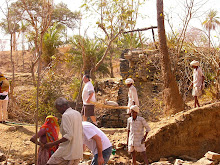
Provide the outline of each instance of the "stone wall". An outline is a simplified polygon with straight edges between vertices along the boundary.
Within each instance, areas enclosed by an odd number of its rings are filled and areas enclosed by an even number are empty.
[[[126,105],[127,103],[126,97],[120,97],[119,99],[119,95],[123,94],[127,94],[128,90],[125,88],[123,88],[123,81],[121,80],[118,82],[114,82],[114,81],[110,79],[102,82],[97,82],[94,87],[95,87],[97,97],[97,101],[104,104],[105,99],[106,100],[109,100],[117,102],[120,105]],[[118,109],[100,109],[97,107],[96,106],[97,117],[98,115],[97,119],[99,122],[99,126],[108,128],[110,127],[117,128],[126,127],[127,121],[126,110]]]
[[[140,104],[141,107],[145,101],[146,103],[146,96],[145,98],[146,91],[150,94],[150,93],[155,91],[156,90],[154,89],[159,90],[158,86],[161,86],[157,84],[159,83],[154,83],[152,86],[152,83],[155,79],[155,74],[156,74],[159,67],[159,65],[157,69],[157,66],[159,62],[159,58],[157,58],[158,54],[157,56],[158,51],[156,50],[153,51],[149,50],[133,49],[131,50],[127,49],[121,54],[120,63],[120,70],[122,78],[123,81],[128,78],[132,78],[135,82],[135,86],[138,92],[138,93]],[[120,101],[124,102],[123,103],[127,101],[126,98],[127,98],[127,93],[123,93],[119,95],[119,97]],[[125,86],[122,88],[126,88]],[[121,100],[125,99],[124,101]]]
[[[135,80],[135,84],[134,84],[137,89],[139,99],[141,111],[140,115],[148,119],[150,106],[152,105],[150,97],[155,97],[158,95],[158,91],[161,90],[161,84],[155,81],[155,74],[158,70],[157,65],[159,64],[159,60],[157,56],[158,51],[156,49],[155,51],[147,50],[142,51],[141,49],[125,49],[121,55],[120,60],[120,71],[122,78],[119,82],[113,82],[109,80],[102,82],[97,82],[100,84],[96,84],[96,89],[100,94],[103,100],[103,94],[110,95],[107,91],[112,89],[112,86],[115,86],[115,89],[117,89],[117,96],[113,97],[109,96],[112,100],[117,102],[121,106],[126,106],[128,99],[128,89],[124,83],[124,80],[129,77]],[[103,114],[99,118],[101,126],[108,127],[126,127],[128,115],[126,115],[126,110],[112,110],[104,109]],[[117,97],[116,101],[114,99]]]
[[[154,72],[155,74],[157,67],[156,69],[156,65],[153,64],[160,62],[156,59],[158,51],[156,50],[149,50],[133,49],[131,50],[127,49],[121,54],[120,63],[120,70],[123,81],[124,80],[129,77],[133,79],[138,82],[143,82],[152,81],[152,80],[154,77]]]
[[[144,117],[145,119],[150,120],[155,120],[155,117],[162,113],[160,109],[162,96],[160,92],[162,91],[162,84],[159,79],[160,77],[160,73],[159,54],[158,50],[152,50],[132,49],[127,49],[121,54],[120,63],[120,70],[122,78],[123,83],[126,78],[132,78],[135,82],[134,86],[136,87],[138,95],[140,106],[140,115]],[[127,103],[127,92],[122,92],[118,95],[119,100],[124,104],[121,105],[126,105]],[[122,90],[126,88],[125,84],[124,86],[121,86]],[[155,112],[151,112],[152,109]]]

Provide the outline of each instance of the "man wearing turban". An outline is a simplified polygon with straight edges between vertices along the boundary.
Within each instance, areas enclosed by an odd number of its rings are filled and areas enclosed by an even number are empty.
[[[202,93],[203,88],[204,90],[204,80],[205,78],[201,68],[198,66],[200,65],[198,61],[194,60],[189,64],[194,68],[193,71],[193,81],[191,85],[193,87],[192,94],[192,95],[195,99],[194,107],[196,108],[196,106],[200,107],[198,100],[198,95],[199,97]]]
[[[130,107],[131,113],[131,117],[128,118],[127,123],[128,134],[127,138],[128,152],[131,153],[133,162],[134,165],[136,165],[136,152],[139,152],[144,160],[145,164],[149,165],[148,160],[146,153],[145,141],[149,131],[150,131],[150,127],[149,126],[144,118],[138,115],[139,111],[139,107],[137,105],[133,105]],[[144,130],[145,128],[145,132]]]
[[[129,89],[128,96],[128,105],[127,105],[129,108],[127,111],[127,114],[130,114],[131,113],[130,108],[133,104],[134,105],[135,105],[139,106],[139,102],[138,98],[137,91],[133,84],[134,84],[134,80],[130,78],[127,78],[125,81],[125,83]]]

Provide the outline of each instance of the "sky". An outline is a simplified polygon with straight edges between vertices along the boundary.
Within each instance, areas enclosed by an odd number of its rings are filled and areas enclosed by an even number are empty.
[[[219,15],[220,15],[220,0],[194,0],[195,2],[195,11],[199,8],[201,8],[197,11],[197,15],[194,16],[195,18],[191,20],[190,27],[195,26],[193,27],[202,28],[201,24],[205,19],[205,15],[210,9],[214,9],[218,11]],[[182,17],[185,15],[184,12],[185,8],[184,7],[185,2],[191,0],[164,0],[164,7],[165,15],[167,13],[173,17],[173,23],[175,28],[177,29],[181,27],[182,23],[180,19]],[[142,28],[151,26],[155,26],[157,25],[156,12],[156,0],[146,0],[146,2],[140,9],[140,13],[145,16],[145,17],[138,20],[136,28]],[[80,9],[80,7],[82,2],[81,1],[65,0],[54,0],[55,4],[56,4],[62,1],[64,3],[68,4],[68,6],[72,11]],[[93,18],[91,19],[87,19],[82,22],[82,24],[85,28],[90,27],[88,31],[94,31],[93,28],[97,28],[96,23]],[[169,32],[169,27],[166,23],[166,27]]]
[[[173,24],[173,30],[176,31],[182,27],[182,23],[181,19],[184,18],[185,13],[184,12],[186,8],[184,7],[185,2],[190,0],[164,0],[164,6],[165,18],[168,18],[168,16],[173,19],[171,21]],[[205,17],[210,9],[213,9],[218,11],[218,16],[220,16],[220,0],[194,0],[195,2],[195,10],[197,10],[196,15],[194,15],[192,20],[190,21],[189,28],[194,27],[196,27],[202,29],[201,23],[205,20]],[[143,28],[157,25],[156,12],[156,0],[146,0],[145,4],[141,7],[139,12],[140,12],[143,17],[139,17],[137,24],[135,28]],[[97,30],[96,20],[97,19],[93,17],[89,17],[87,18],[83,17],[81,27],[81,34],[83,34],[86,29],[86,34],[90,37],[94,37],[95,32],[100,31],[101,30]],[[82,0],[54,0],[54,3],[57,4],[61,2],[65,3],[71,11],[77,11],[81,10],[80,6],[82,5]],[[0,30],[0,39],[3,41],[7,41],[8,43],[9,36],[4,34],[4,32]],[[151,33],[150,31],[146,31],[142,33],[144,34],[144,36],[150,39],[152,39]],[[68,34],[72,36],[73,34],[77,34],[79,33],[78,29],[73,30],[75,31],[69,31]],[[165,24],[166,32],[170,32],[170,27],[166,21],[165,20]],[[0,5],[4,6],[4,1],[0,0]],[[0,19],[4,16],[0,11]]]

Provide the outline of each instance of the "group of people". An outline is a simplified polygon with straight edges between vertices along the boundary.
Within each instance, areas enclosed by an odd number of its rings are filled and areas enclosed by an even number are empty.
[[[65,98],[61,97],[55,101],[55,106],[58,112],[62,114],[61,126],[59,126],[57,117],[52,116],[48,116],[37,134],[33,136],[30,140],[40,146],[38,152],[38,165],[53,165],[57,164],[62,165],[73,165],[78,164],[83,157],[83,153],[86,149],[86,147],[91,150],[94,156],[91,165],[97,165],[106,164],[108,161],[112,152],[112,144],[106,135],[97,127],[97,123],[94,111],[94,102],[96,102],[95,93],[94,88],[90,80],[89,75],[83,75],[83,82],[85,83],[82,94],[83,105],[81,114],[77,111],[72,109]],[[127,120],[127,140],[128,152],[131,153],[133,164],[136,165],[136,152],[140,152],[146,165],[148,161],[146,154],[145,140],[150,130],[149,126],[144,118],[138,115],[139,111],[139,104],[137,91],[134,85],[134,79],[128,78],[125,83],[129,89],[128,94],[128,108],[127,113],[129,116]],[[193,87],[192,94],[195,98],[195,107],[199,106],[198,98],[201,94],[201,92],[204,87],[204,77],[198,61],[193,61],[189,64],[194,68],[193,75],[193,81],[191,86]],[[0,102],[0,119],[2,119],[3,113],[1,99]],[[92,121],[92,124],[86,120],[90,117]],[[59,139],[59,130],[62,135],[62,139]],[[3,76],[1,73],[0,78]]]
[[[55,101],[55,106],[59,113],[63,114],[62,115],[61,125],[59,126],[57,118],[53,116],[48,116],[37,134],[33,136],[30,140],[40,146],[38,152],[38,165],[56,165],[77,165],[83,157],[83,153],[86,149],[86,147],[91,150],[94,156],[92,160],[92,165],[99,165],[106,164],[108,161],[112,152],[112,144],[108,138],[98,127],[91,123],[86,121],[82,121],[81,115],[78,111],[74,110],[69,106],[68,102],[65,98],[61,97]],[[136,160],[135,151],[141,153],[143,157],[146,164],[148,164],[147,157],[145,151],[145,140],[150,129],[146,121],[143,117],[138,116],[139,109],[137,105],[132,105],[130,108],[132,117],[129,117],[127,125],[128,127],[128,152],[132,152],[133,164],[136,164]],[[62,136],[61,140],[58,137],[60,129]],[[144,128],[146,129],[145,134],[144,133]]]
[[[91,150],[94,156],[91,165],[99,165],[107,163],[109,159],[112,152],[112,145],[110,141],[106,135],[97,127],[93,124],[86,121],[82,121],[81,115],[78,111],[74,110],[69,106],[68,102],[65,98],[61,97],[55,101],[55,106],[58,112],[62,114],[62,118],[60,127],[58,124],[57,118],[53,116],[47,116],[45,123],[41,127],[38,133],[31,138],[30,140],[40,146],[38,152],[38,165],[56,165],[77,165],[83,157],[83,151],[87,148]],[[61,139],[58,138],[59,130],[62,135]],[[37,140],[39,137],[39,141]]]
[[[81,114],[77,111],[72,109],[69,105],[67,100],[62,97],[58,98],[55,102],[55,106],[58,112],[62,114],[62,118],[60,127],[58,124],[58,120],[55,116],[50,116],[46,117],[45,123],[41,127],[38,133],[33,136],[30,140],[34,143],[39,144],[38,157],[38,165],[50,165],[54,164],[65,165],[73,165],[78,164],[83,157],[83,151],[85,151],[86,147],[91,150],[94,156],[92,160],[92,165],[98,165],[107,164],[108,161],[112,152],[112,145],[110,141],[106,135],[98,128],[94,112],[95,93],[94,88],[90,80],[88,75],[84,75],[83,78],[84,83],[85,83],[82,94],[83,106]],[[128,133],[128,138],[127,142],[128,148],[128,152],[132,153],[133,164],[136,164],[136,157],[135,152],[140,152],[146,164],[148,164],[147,157],[145,151],[145,140],[150,129],[146,121],[143,117],[138,116],[139,110],[139,104],[137,92],[135,87],[133,86],[134,82],[130,77],[125,82],[129,88],[129,92],[128,93],[129,99],[128,103],[129,109],[127,112],[130,116],[127,123]],[[91,117],[92,123],[88,122],[86,118]],[[59,130],[62,135],[61,139],[58,138]],[[144,134],[144,129],[146,130]]]

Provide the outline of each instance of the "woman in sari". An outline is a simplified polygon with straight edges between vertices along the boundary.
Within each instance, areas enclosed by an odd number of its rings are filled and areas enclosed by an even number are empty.
[[[36,134],[29,140],[33,142],[34,143],[38,143],[36,144],[40,145],[38,152],[38,165],[46,165],[47,163],[47,162],[51,156],[56,150],[59,147],[57,146],[53,146],[53,147],[48,149],[44,148],[44,144],[58,140],[59,128],[58,121],[57,123],[57,118],[53,116],[47,116],[45,122],[40,128],[39,132],[37,134],[37,138],[39,138],[39,141],[36,142]]]

